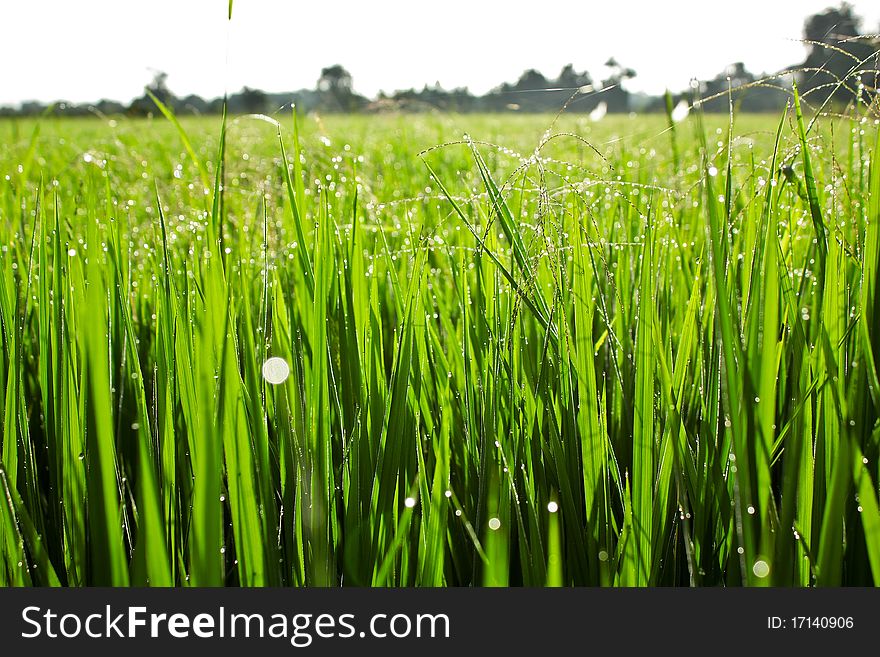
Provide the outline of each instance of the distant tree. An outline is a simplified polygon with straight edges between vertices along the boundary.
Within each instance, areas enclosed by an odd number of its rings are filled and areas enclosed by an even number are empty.
[[[198,95],[192,94],[179,100],[178,103],[177,111],[181,113],[199,115],[210,113],[210,103]]]
[[[264,113],[267,108],[267,96],[265,92],[245,86],[238,95],[238,99],[240,106],[240,111],[253,114]]]
[[[59,101],[53,105],[52,109],[54,114],[62,116],[75,117],[81,117],[93,114],[94,106],[87,104],[78,104],[66,101]]]
[[[760,78],[748,71],[743,62],[735,62],[711,80],[700,83],[699,94],[703,101],[701,106],[704,112],[729,112],[731,98],[740,111],[751,112],[777,112],[785,106],[787,96],[785,91],[770,86],[752,85]],[[682,94],[676,101],[690,96],[690,94]]]
[[[123,114],[126,109],[124,105],[116,101],[106,99],[102,99],[94,105],[94,109],[98,112],[104,115],[110,115]]]
[[[852,6],[845,2],[839,6],[811,16],[805,21],[804,36],[808,50],[798,82],[803,94],[815,103],[820,103],[831,97],[837,101],[846,102],[853,99],[859,90],[860,83],[872,87],[871,80],[876,76],[865,69],[878,69],[876,61],[872,64],[858,64],[878,53],[876,44],[860,36],[861,19],[855,14]]]
[[[155,71],[151,82],[145,86],[145,94],[142,96],[133,100],[128,109],[128,114],[139,115],[146,115],[151,114],[156,110],[156,106],[149,94],[150,93],[164,104],[171,107],[175,107],[176,103],[176,99],[172,92],[168,89],[167,82],[168,74],[163,71]]]
[[[634,69],[622,66],[613,56],[605,62],[605,66],[610,69],[612,78],[618,82],[619,82],[636,77],[637,73]]]
[[[472,106],[487,111],[552,112],[556,112],[565,107],[571,112],[590,111],[599,102],[594,98],[584,97],[581,101],[567,106],[573,95],[584,86],[592,84],[592,79],[587,71],[577,72],[572,64],[566,64],[555,79],[549,79],[536,69],[526,69],[515,83],[506,82],[495,88],[483,97],[474,99]]]
[[[527,91],[551,88],[551,84],[544,75],[535,69],[528,69],[522,74],[517,82],[513,85],[512,89],[518,91]]]
[[[450,99],[450,109],[459,112],[468,112],[477,110],[478,98],[473,95],[467,87],[459,87],[449,91]]]
[[[28,116],[35,116],[43,113],[48,108],[45,104],[35,101],[26,101],[21,104],[19,112],[21,115]]]
[[[336,64],[322,69],[317,85],[319,91],[336,93],[337,94],[348,94],[352,92],[353,84],[351,74],[342,65]]]
[[[211,100],[208,104],[208,112],[212,114],[219,114],[223,112],[224,99],[219,97]]]
[[[557,78],[553,81],[553,85],[561,90],[558,100],[565,96],[564,103],[575,93],[593,85],[593,81],[588,71],[577,72],[572,64],[566,64]],[[596,94],[576,96],[575,102],[569,106],[568,111],[575,112],[591,111],[602,101]]]
[[[348,112],[360,109],[366,105],[367,100],[354,92],[351,74],[342,65],[337,64],[323,69],[317,82],[317,89],[321,97],[321,104],[326,109],[334,111],[344,111]]]
[[[425,85],[419,92],[414,89],[398,90],[389,96],[383,92],[378,93],[376,102],[370,105],[369,110],[375,112],[392,110],[397,111],[411,111],[415,112],[436,110],[462,112],[474,111],[477,99],[465,88],[458,88],[451,90],[444,89],[439,81],[431,85]]]
[[[561,88],[572,90],[577,89],[592,84],[592,80],[590,76],[586,71],[582,72],[577,72],[572,64],[570,63],[564,66],[556,80],[555,85]]]
[[[622,66],[613,56],[605,62],[605,66],[609,71],[608,77],[602,81],[602,88],[606,90],[601,93],[601,100],[607,103],[607,108],[609,112],[624,112],[629,111],[629,92],[622,86],[625,81],[633,78],[637,75],[634,69]]]
[[[161,101],[166,104],[172,101],[174,97],[167,85],[168,74],[163,71],[155,71],[152,81],[145,87],[149,91]]]

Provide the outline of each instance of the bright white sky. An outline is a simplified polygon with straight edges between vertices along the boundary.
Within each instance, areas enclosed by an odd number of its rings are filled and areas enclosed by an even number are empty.
[[[86,102],[105,98],[126,101],[140,94],[156,68],[168,72],[170,89],[179,95],[194,93],[210,98],[246,85],[274,92],[314,86],[321,67],[340,62],[352,73],[355,89],[367,95],[439,81],[445,87],[466,86],[479,94],[504,81],[515,81],[524,69],[534,67],[552,78],[568,62],[600,79],[606,72],[602,64],[610,55],[639,73],[627,88],[654,93],[685,88],[691,78],[712,78],[733,61],[743,61],[752,72],[774,71],[802,61],[806,50],[799,42],[805,17],[826,8],[833,0],[739,0],[735,2],[702,0],[491,0],[344,0],[326,1],[236,0],[231,23],[226,18],[227,0],[0,0],[0,105],[28,100]],[[850,3],[864,19],[863,32],[880,32],[880,1],[856,0]]]

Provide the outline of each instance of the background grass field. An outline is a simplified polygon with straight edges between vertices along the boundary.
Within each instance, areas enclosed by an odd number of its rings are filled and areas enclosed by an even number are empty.
[[[802,118],[793,105],[782,117],[691,117],[670,126],[664,117],[474,116],[292,116],[133,120],[105,118],[0,122],[0,419],[0,584],[7,585],[827,585],[880,584],[877,273],[880,252],[880,144],[873,114]],[[285,360],[291,372],[280,385],[266,382],[262,365],[272,356]]]

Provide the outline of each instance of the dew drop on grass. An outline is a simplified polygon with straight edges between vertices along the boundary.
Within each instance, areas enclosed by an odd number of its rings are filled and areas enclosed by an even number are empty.
[[[271,357],[265,361],[262,367],[262,377],[269,383],[275,385],[283,383],[288,377],[290,373],[290,369],[288,364],[283,358],[277,357]]]
[[[749,515],[754,515],[756,511],[754,506],[750,505],[747,507],[747,511]]]
[[[757,560],[753,566],[753,572],[755,576],[762,579],[767,577],[770,572],[770,567],[767,561],[763,560]]]
[[[412,508],[415,506],[416,500],[412,497],[409,497],[405,498],[404,503],[407,508]]]
[[[552,501],[548,503],[547,508],[550,513],[556,513],[558,510],[558,504],[554,501]]]
[[[496,517],[494,517],[489,520],[488,525],[490,530],[497,531],[501,526],[501,520]]]

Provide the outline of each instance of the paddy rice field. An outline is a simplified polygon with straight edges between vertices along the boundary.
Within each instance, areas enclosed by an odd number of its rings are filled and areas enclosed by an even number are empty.
[[[820,586],[880,584],[880,399],[877,276],[880,257],[880,147],[877,118],[863,109],[819,116],[795,102],[777,115],[617,115],[593,122],[583,115],[293,115],[180,118],[54,117],[0,122],[0,585],[313,586]]]

